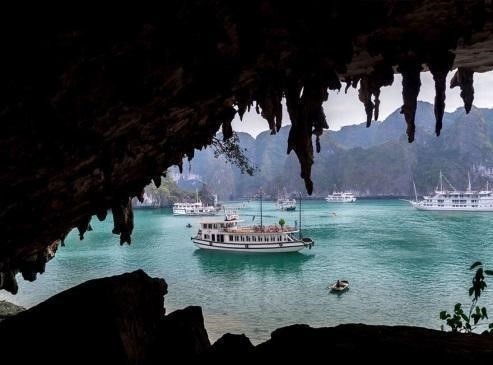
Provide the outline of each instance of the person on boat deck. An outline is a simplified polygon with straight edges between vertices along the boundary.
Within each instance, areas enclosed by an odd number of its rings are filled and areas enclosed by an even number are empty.
[[[340,280],[337,280],[336,287],[340,287],[341,285]]]

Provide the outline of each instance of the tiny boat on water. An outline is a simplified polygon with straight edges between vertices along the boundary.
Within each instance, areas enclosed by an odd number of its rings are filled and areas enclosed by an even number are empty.
[[[346,280],[337,280],[337,281],[330,285],[329,286],[330,290],[333,292],[342,292],[348,289],[349,287],[349,282]]]
[[[191,228],[192,226],[189,222],[186,226],[187,228]]]

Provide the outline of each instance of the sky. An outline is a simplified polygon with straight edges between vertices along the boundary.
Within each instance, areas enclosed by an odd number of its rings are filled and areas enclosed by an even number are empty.
[[[340,92],[330,90],[328,101],[323,104],[330,130],[339,130],[342,126],[362,123],[366,121],[364,106],[358,99],[358,90],[351,87],[346,95],[344,93],[345,83]],[[400,74],[394,74],[394,82],[390,87],[382,87],[380,97],[380,120],[384,120],[391,113],[402,105],[402,78]],[[474,106],[493,108],[493,94],[490,90],[493,86],[493,71],[474,74]],[[255,108],[251,108],[250,112],[245,113],[242,121],[236,116],[232,124],[235,131],[247,132],[256,137],[261,132],[268,129],[267,121],[255,112]],[[417,100],[433,103],[435,95],[434,81],[430,72],[422,72],[421,77],[421,89]],[[448,86],[455,71],[448,73],[446,96],[446,111],[451,112],[464,105],[460,95],[460,88],[456,87],[451,90]],[[289,116],[283,104],[283,126],[290,124]]]

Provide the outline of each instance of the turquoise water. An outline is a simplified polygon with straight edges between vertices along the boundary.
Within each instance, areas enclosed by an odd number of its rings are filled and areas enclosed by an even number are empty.
[[[297,253],[262,255],[209,252],[196,249],[189,237],[197,231],[200,218],[173,217],[169,209],[135,211],[135,228],[132,246],[120,246],[118,237],[111,234],[112,224],[110,217],[104,222],[92,219],[93,230],[80,242],[76,231],[71,232],[64,247],[60,247],[55,258],[47,264],[47,271],[32,283],[24,282],[19,274],[20,290],[15,297],[0,291],[0,297],[25,306],[32,306],[56,293],[89,279],[126,272],[141,268],[151,275],[165,278],[170,288],[164,302],[168,311],[191,305],[202,305],[210,337],[213,341],[225,332],[246,333],[255,343],[267,339],[274,328],[295,323],[307,323],[316,327],[351,322],[396,325],[416,325],[439,329],[441,323],[437,316],[441,309],[451,310],[456,301],[468,302],[467,291],[473,274],[467,269],[477,259],[493,268],[493,215],[486,213],[467,213],[423,212],[414,210],[404,202],[396,200],[361,200],[353,204],[330,204],[320,201],[305,201],[303,212],[304,235],[314,238],[315,248]],[[282,216],[289,225],[298,219],[298,212],[279,212],[271,201],[264,204],[264,223],[274,223]],[[331,294],[326,290],[327,284],[339,278],[349,279],[350,290],[341,295]],[[241,210],[242,217],[248,225],[255,214],[258,222],[258,203],[250,202],[248,208]],[[487,291],[479,301],[493,313],[493,294]],[[194,228],[184,228],[189,221]]]

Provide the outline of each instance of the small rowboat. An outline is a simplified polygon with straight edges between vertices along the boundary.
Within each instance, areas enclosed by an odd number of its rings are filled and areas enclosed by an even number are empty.
[[[329,285],[330,290],[333,292],[342,292],[348,289],[349,287],[349,282],[346,280],[339,280],[333,283],[334,284]]]

